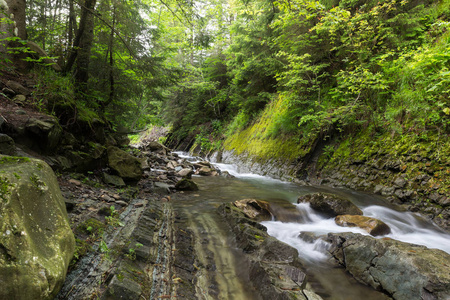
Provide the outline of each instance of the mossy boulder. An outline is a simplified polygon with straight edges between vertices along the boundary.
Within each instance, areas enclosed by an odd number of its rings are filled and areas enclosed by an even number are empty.
[[[192,191],[196,191],[199,189],[197,184],[193,181],[189,179],[185,178],[176,183],[175,187],[177,190]]]
[[[361,210],[349,200],[334,194],[322,193],[307,194],[309,195],[300,196],[298,199],[298,203],[306,202],[310,203],[311,207],[312,208],[331,217],[335,217],[339,215],[361,215],[363,214]]]
[[[42,161],[33,159],[4,156],[0,156],[0,214],[1,218],[0,227],[0,280],[1,284],[0,299],[22,299],[26,300],[41,299],[53,299],[63,284],[69,264],[75,250],[75,239],[70,227],[64,201],[55,175],[50,167]]]
[[[107,148],[108,163],[111,168],[121,177],[125,180],[137,181],[142,178],[143,171],[141,165],[141,161],[137,158],[118,148],[113,146]]]
[[[390,234],[391,230],[389,226],[380,220],[373,218],[364,216],[356,215],[340,215],[335,218],[335,223],[340,226],[347,227],[358,227],[366,231],[370,234],[374,236]]]

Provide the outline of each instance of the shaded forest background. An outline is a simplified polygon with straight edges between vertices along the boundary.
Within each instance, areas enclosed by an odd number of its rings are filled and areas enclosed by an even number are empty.
[[[193,136],[192,144],[206,151],[220,148],[224,139],[248,127],[271,111],[271,116],[263,131],[264,138],[292,140],[306,148],[317,140],[341,133],[350,135],[365,130],[374,136],[388,134],[420,141],[448,135],[450,118],[450,55],[449,32],[450,1],[404,0],[361,1],[351,0],[292,1],[242,0],[225,1],[143,0],[48,0],[26,1],[25,30],[15,34],[15,26],[20,27],[7,10],[22,1],[0,1],[1,23],[11,25],[2,27],[0,77],[19,71],[37,79],[32,104],[38,109],[55,115],[64,126],[82,119],[90,124],[102,123],[114,130],[137,131],[152,125],[171,125],[171,145]],[[46,54],[37,55],[26,41],[35,42]],[[17,59],[28,62],[25,66],[18,66]]]

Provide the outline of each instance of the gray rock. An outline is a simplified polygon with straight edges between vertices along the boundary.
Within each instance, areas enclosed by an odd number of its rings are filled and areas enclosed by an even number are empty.
[[[177,172],[177,174],[178,176],[190,178],[193,173],[194,173],[192,169],[188,168],[184,168]]]
[[[26,88],[19,83],[14,81],[8,81],[6,84],[7,86],[15,92],[15,94],[21,94],[27,96],[31,94],[30,90]]]
[[[54,151],[60,144],[62,136],[62,129],[58,123],[55,119],[51,119],[41,120],[35,118],[31,118],[27,123],[25,127],[27,134],[30,138],[36,142],[36,145],[33,145],[34,148],[40,148],[47,151]]]
[[[429,249],[424,246],[420,246],[389,239],[379,239],[352,233],[329,233],[327,240],[333,244],[329,251],[337,261],[341,264],[359,281],[369,285],[378,290],[383,290],[395,299],[404,300],[441,299],[450,299],[450,254],[437,249]]]
[[[118,187],[122,187],[126,185],[124,181],[121,177],[115,175],[111,175],[106,173],[103,173],[102,175],[104,183]]]
[[[5,134],[0,134],[0,154],[10,155],[14,155],[16,152],[15,144],[13,139],[7,135]]]
[[[134,300],[139,299],[141,294],[142,294],[142,290],[139,284],[132,280],[126,277],[119,279],[117,275],[115,275],[109,284],[101,300],[114,300],[118,299],[125,300]]]
[[[337,195],[325,193],[315,193],[302,196],[298,197],[298,203],[309,202],[312,208],[318,211],[333,217],[340,215],[363,215],[362,211],[348,199],[341,197]]]

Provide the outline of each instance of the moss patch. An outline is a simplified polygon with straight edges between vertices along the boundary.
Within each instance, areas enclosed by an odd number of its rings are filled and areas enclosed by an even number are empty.
[[[298,136],[277,134],[277,123],[288,110],[288,106],[285,99],[280,96],[279,98],[268,105],[261,116],[256,122],[247,128],[236,132],[230,135],[225,142],[223,147],[227,150],[234,150],[238,156],[246,153],[262,160],[275,159],[286,161],[293,161],[299,157],[303,157],[309,152],[310,148],[309,143],[302,141]]]

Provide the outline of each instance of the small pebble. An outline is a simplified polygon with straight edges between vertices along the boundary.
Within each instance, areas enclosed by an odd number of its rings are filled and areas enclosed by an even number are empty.
[[[73,184],[77,186],[81,186],[81,182],[75,179],[72,179],[68,180],[68,182]]]
[[[114,199],[109,196],[104,194],[100,196],[101,199],[108,202],[114,201],[112,200]]]
[[[128,204],[124,201],[118,200],[120,201],[116,201],[114,202],[122,206],[127,206]]]

